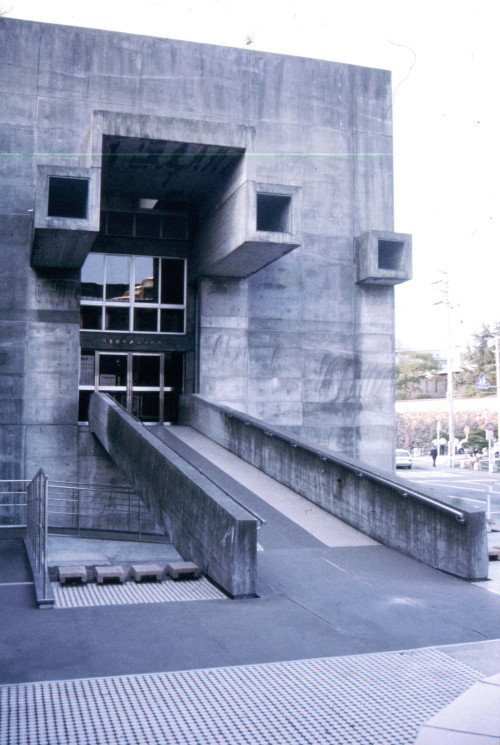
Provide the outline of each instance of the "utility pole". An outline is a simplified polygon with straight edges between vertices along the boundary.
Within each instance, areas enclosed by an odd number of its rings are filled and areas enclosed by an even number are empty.
[[[448,342],[447,377],[447,390],[448,412],[449,427],[448,428],[449,439],[448,446],[448,465],[454,468],[455,462],[455,447],[454,442],[455,438],[454,429],[453,391],[453,354],[451,338],[451,311],[448,293],[446,302],[447,308]]]
[[[445,278],[432,283],[436,285],[443,285],[440,289],[443,299],[434,305],[442,304],[446,305],[447,311],[447,396],[448,418],[448,466],[454,467],[455,463],[455,449],[454,442],[455,438],[454,427],[453,394],[453,354],[452,339],[451,316],[451,306],[449,288],[448,272],[444,271]]]
[[[495,355],[496,377],[496,385],[497,407],[497,440],[500,441],[500,338],[497,334],[495,337]]]

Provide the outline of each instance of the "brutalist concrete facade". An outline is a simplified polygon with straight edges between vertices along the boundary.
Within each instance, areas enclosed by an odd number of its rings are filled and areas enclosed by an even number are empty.
[[[30,477],[42,466],[52,478],[89,481],[113,478],[103,452],[79,422],[78,391],[83,349],[93,353],[155,354],[182,361],[182,381],[173,392],[196,393],[280,427],[287,432],[381,467],[392,468],[394,444],[394,284],[410,278],[411,237],[393,232],[391,88],[389,72],[343,64],[162,39],[4,19],[0,19],[0,144],[0,259],[2,267],[0,301],[0,478]],[[90,255],[150,257],[186,262],[183,301],[158,307],[162,325],[139,329],[80,326],[81,272]],[[103,229],[103,219],[120,218],[133,220],[134,230]],[[169,228],[137,228],[169,219]]]

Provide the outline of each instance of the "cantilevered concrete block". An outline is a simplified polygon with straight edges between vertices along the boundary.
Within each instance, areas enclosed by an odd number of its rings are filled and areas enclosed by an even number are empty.
[[[412,252],[411,235],[386,231],[379,231],[373,230],[362,234],[355,239],[357,262],[357,282],[361,284],[393,285],[408,281],[412,276]]]
[[[292,186],[260,183],[245,181],[221,204],[207,218],[195,241],[194,258],[191,263],[190,276],[191,281],[200,276],[212,276],[246,278],[302,244],[300,221],[300,188]]]
[[[90,250],[99,230],[100,212],[100,169],[72,168],[53,166],[39,166],[37,170],[37,185],[34,220],[34,234],[31,258],[31,266],[39,268],[50,268],[77,269],[82,266]]]

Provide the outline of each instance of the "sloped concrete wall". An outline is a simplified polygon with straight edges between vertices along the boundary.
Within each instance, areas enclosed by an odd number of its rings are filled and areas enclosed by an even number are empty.
[[[256,564],[257,521],[226,494],[154,436],[106,395],[92,394],[90,408],[90,427],[117,465],[121,468],[159,524],[163,526],[169,540],[185,560],[196,562],[205,573],[234,598],[255,595]]]
[[[409,494],[409,483],[365,463],[337,456],[330,451],[313,447],[290,437],[262,422],[225,407],[220,407],[198,396],[184,396],[181,403],[182,423],[191,426],[272,477],[378,541],[436,568],[466,579],[484,579],[488,572],[487,543],[485,513],[462,509],[455,514],[451,505],[433,496],[430,490],[410,488],[422,498]]]

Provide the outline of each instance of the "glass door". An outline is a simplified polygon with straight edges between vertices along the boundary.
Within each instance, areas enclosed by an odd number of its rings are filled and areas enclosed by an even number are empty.
[[[156,423],[163,421],[162,401],[163,361],[163,355],[157,354],[144,354],[132,353],[131,358],[132,385],[130,410],[132,414],[142,421]]]
[[[80,357],[79,414],[79,422],[88,421],[88,405],[92,391],[106,392],[137,418],[146,423],[172,423],[177,420],[178,396],[182,391],[183,369],[183,354],[176,352],[155,353],[123,352],[101,352],[93,350],[83,350]]]
[[[129,368],[129,357],[128,353],[112,353],[98,352],[96,369],[97,373],[97,377],[95,390],[108,393],[123,407],[128,408]]]

